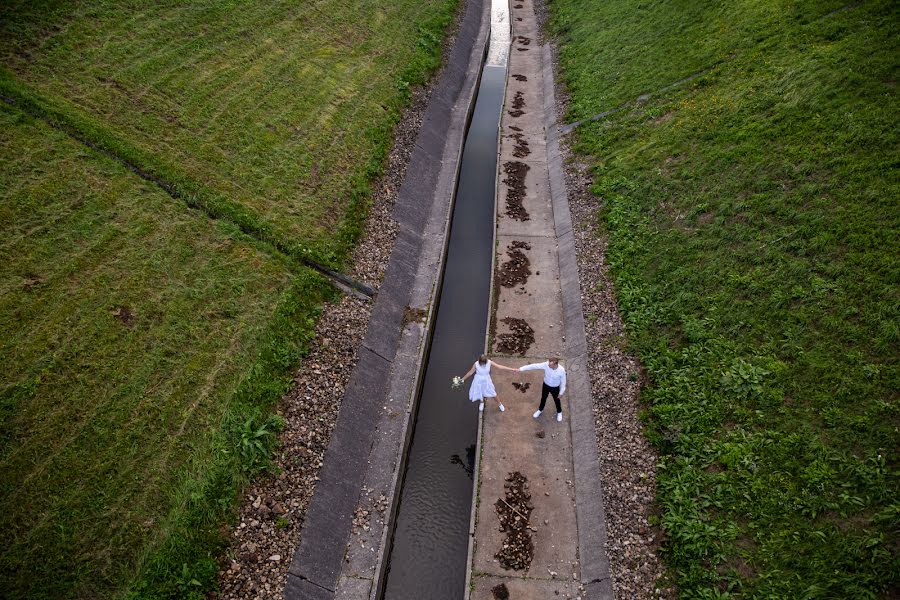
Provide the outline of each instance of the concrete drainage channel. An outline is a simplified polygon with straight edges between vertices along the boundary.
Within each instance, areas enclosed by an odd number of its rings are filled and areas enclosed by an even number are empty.
[[[493,253],[494,198],[499,120],[505,86],[505,71],[495,67],[484,72],[482,90],[477,87],[486,58],[498,55],[497,43],[488,53],[488,39],[506,39],[508,47],[499,54],[508,55],[509,28],[507,15],[505,34],[491,36],[491,0],[467,0],[456,40],[431,96],[393,213],[400,230],[374,303],[368,330],[361,347],[305,518],[284,591],[284,599],[462,598],[466,577],[471,495],[471,457],[476,437],[477,407],[464,401],[461,391],[454,394],[452,407],[442,400],[450,391],[450,378],[464,370],[484,346]],[[448,546],[431,554],[440,564],[411,574],[411,580],[434,586],[415,592],[399,579],[409,562],[446,541]],[[475,244],[483,245],[480,265],[474,268],[467,258],[443,260]],[[420,518],[429,519],[428,531],[405,540],[393,532],[414,531],[422,526]],[[487,139],[466,141],[466,129],[471,120],[471,132],[488,131]],[[455,294],[454,298],[437,307],[437,294]],[[420,443],[430,438],[439,444],[430,452]],[[441,351],[443,358],[427,357],[430,348]],[[425,482],[416,483],[417,473],[426,473]],[[464,335],[461,325],[463,319],[469,324]],[[482,114],[489,103],[492,114]],[[420,458],[429,466],[421,469]]]
[[[383,597],[392,600],[416,600],[424,598],[461,598],[465,595],[476,444],[479,423],[475,405],[465,407],[464,392],[450,390],[451,377],[462,374],[485,348],[493,269],[495,197],[500,116],[506,87],[506,68],[510,36],[506,2],[494,2],[492,9],[491,40],[463,153],[440,293],[435,305],[436,317],[424,376],[390,550]]]

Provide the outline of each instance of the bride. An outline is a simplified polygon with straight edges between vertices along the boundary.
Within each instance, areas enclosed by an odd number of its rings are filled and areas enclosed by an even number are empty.
[[[484,397],[497,398],[497,393],[490,375],[491,366],[495,366],[500,369],[512,371],[518,371],[516,369],[505,366],[488,359],[483,353],[462,378],[463,382],[474,373],[475,376],[472,382],[469,392],[469,398],[471,402],[480,401],[479,411],[484,411]],[[505,411],[504,405],[498,400],[500,412]]]

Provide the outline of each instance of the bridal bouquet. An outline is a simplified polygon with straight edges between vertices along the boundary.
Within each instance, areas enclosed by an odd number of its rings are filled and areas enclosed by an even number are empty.
[[[451,381],[451,385],[452,389],[457,389],[463,386],[464,382],[464,378],[458,376],[454,377],[453,377]]]

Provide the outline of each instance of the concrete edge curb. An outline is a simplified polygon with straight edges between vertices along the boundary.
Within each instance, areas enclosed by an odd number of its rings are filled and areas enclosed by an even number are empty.
[[[400,229],[372,314],[366,336],[359,350],[359,358],[346,389],[336,425],[326,453],[315,492],[307,510],[300,537],[287,578],[284,593],[285,600],[334,598],[340,583],[353,514],[357,507],[369,472],[368,461],[375,445],[375,429],[371,424],[379,421],[378,412],[390,389],[389,381],[406,326],[402,316],[412,297],[413,279],[418,276],[423,244],[446,245],[446,225],[443,239],[424,240],[423,230],[429,214],[442,209],[446,219],[450,214],[465,134],[474,104],[480,69],[473,73],[468,68],[475,55],[481,63],[487,48],[489,21],[483,0],[469,0],[453,50],[431,97],[395,208],[404,205],[425,216],[414,222],[398,221]],[[439,268],[426,283],[432,292],[428,299],[429,315],[425,327],[420,328],[415,374],[407,383],[412,404],[407,404],[406,420],[398,454],[404,456],[409,431],[408,424],[415,412],[414,401],[421,377],[422,363],[428,344],[435,295],[440,287],[439,277],[445,254],[442,250]],[[388,490],[391,496],[391,516],[386,520],[372,580],[365,597],[378,593],[381,586],[403,465],[402,461],[395,464]],[[418,162],[432,165],[433,172],[425,189],[416,182],[422,180],[422,172],[412,167]],[[458,95],[448,118],[427,118],[442,107],[449,108],[446,97],[454,93]],[[445,135],[452,126],[462,132],[461,136]],[[440,180],[450,187],[452,194],[444,194]],[[459,148],[448,148],[455,138]]]
[[[574,393],[569,394],[570,421],[575,479],[576,511],[581,583],[586,586],[586,598],[602,600],[613,599],[609,562],[606,552],[606,528],[599,459],[591,398],[591,388],[587,364],[589,360],[584,325],[580,282],[561,154],[556,109],[554,72],[550,44],[541,46],[541,55],[544,91],[544,108],[548,166],[550,177],[550,192],[557,238],[559,243],[558,255],[567,349],[569,354],[568,382]]]

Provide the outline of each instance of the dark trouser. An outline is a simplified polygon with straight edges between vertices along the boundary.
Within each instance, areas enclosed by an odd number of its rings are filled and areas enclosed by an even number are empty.
[[[559,398],[560,387],[551,387],[544,383],[542,386],[542,392],[539,410],[543,411],[544,410],[548,394],[552,394],[558,414],[562,412],[561,405]]]

